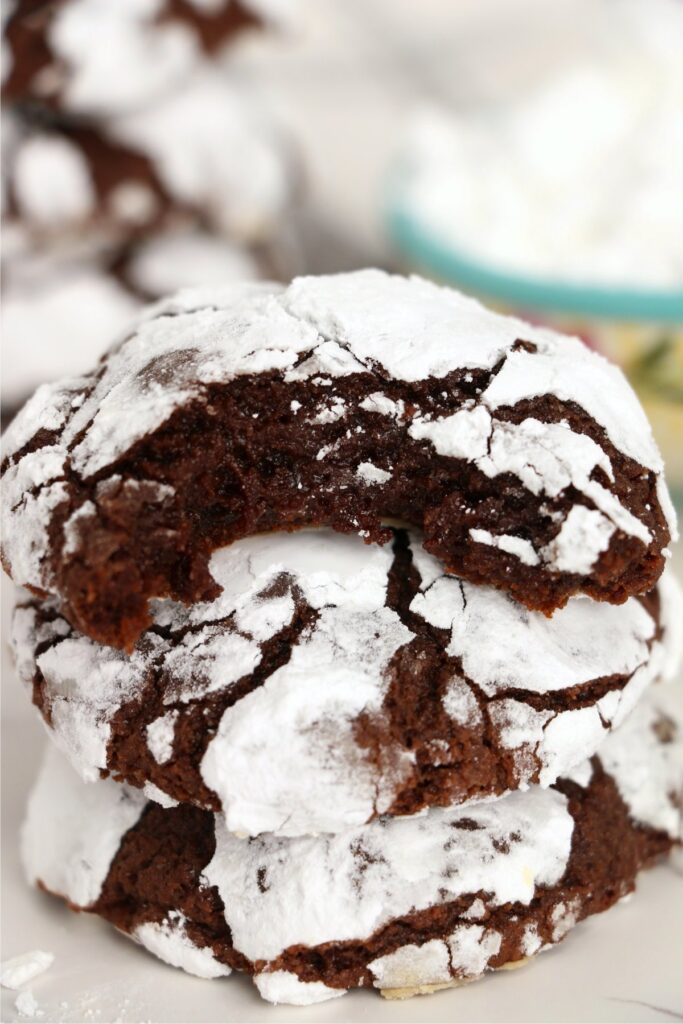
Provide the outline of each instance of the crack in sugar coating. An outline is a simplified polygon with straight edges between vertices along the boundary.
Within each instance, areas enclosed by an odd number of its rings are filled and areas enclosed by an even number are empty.
[[[675,528],[662,476],[661,462],[641,409],[618,371],[578,343],[492,314],[454,292],[369,271],[329,278],[299,279],[285,291],[266,285],[188,294],[163,305],[106,357],[93,377],[39,393],[9,429],[4,563],[20,584],[60,595],[65,613],[78,628],[101,641],[129,649],[149,619],[148,598],[167,595],[190,603],[216,594],[207,566],[211,550],[253,533],[323,524],[381,543],[390,537],[383,520],[397,518],[424,529],[426,548],[462,577],[506,590],[527,606],[550,614],[576,592],[616,603],[652,588],[664,566],[664,550]],[[47,420],[61,423],[54,434],[46,435]],[[387,317],[392,328],[376,334]]]
[[[608,908],[633,890],[637,873],[668,853],[681,835],[680,811],[668,792],[680,777],[680,713],[655,696],[637,722],[628,722],[624,735],[615,734],[606,744],[609,771],[600,756],[547,792],[536,789],[462,811],[431,812],[427,818],[391,822],[387,819],[343,837],[285,841],[270,837],[248,841],[230,840],[211,813],[187,806],[165,809],[142,802],[131,827],[128,814],[112,833],[110,861],[96,865],[100,882],[84,902],[71,887],[65,892],[47,853],[35,845],[66,813],[47,791],[47,767],[31,805],[25,850],[29,875],[45,888],[106,919],[168,961],[193,972],[197,961],[187,950],[203,950],[216,977],[222,965],[251,973],[264,998],[308,1002],[354,987],[402,988],[471,978],[524,959],[561,940],[581,919]],[[430,864],[421,868],[425,891],[401,891],[415,882],[398,849],[407,842],[424,846],[429,834]],[[640,761],[646,750],[651,770],[647,801],[636,807],[627,796],[632,760]],[[63,787],[69,807],[88,790],[51,754],[49,784]],[[330,898],[331,883],[347,892],[349,920],[315,911]],[[101,782],[101,801],[119,804],[120,787]],[[86,827],[74,819],[75,838]],[[289,982],[288,994],[272,986]],[[298,914],[291,914],[291,899],[297,900]],[[322,866],[335,867],[332,881]],[[664,803],[670,817],[659,817]]]
[[[21,598],[14,619],[13,637],[19,672],[56,740],[86,779],[105,773],[144,789],[152,798],[177,800],[224,812],[230,829],[251,834],[267,831],[290,835],[339,830],[386,813],[400,815],[500,794],[540,780],[545,785],[595,749],[608,731],[622,721],[652,679],[671,674],[675,641],[666,616],[676,594],[630,600],[623,609],[576,598],[551,620],[525,610],[500,593],[450,577],[407,531],[394,531],[394,546],[367,549],[360,539],[322,530],[254,537],[216,553],[211,566],[221,594],[214,602],[189,608],[157,601],[154,622],[129,655],[96,644],[74,631],[52,602]]]

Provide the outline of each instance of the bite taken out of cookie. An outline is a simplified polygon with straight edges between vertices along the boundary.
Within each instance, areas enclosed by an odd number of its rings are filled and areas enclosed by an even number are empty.
[[[425,281],[372,271],[296,279],[290,286],[250,284],[186,291],[150,309],[90,374],[39,389],[9,427],[3,468],[4,564],[15,581],[39,594],[56,596],[68,621],[93,639],[130,650],[151,619],[149,600],[167,596],[187,603],[214,599],[219,591],[207,567],[212,551],[228,543],[264,531],[324,525],[383,544],[391,539],[386,520],[401,520],[424,531],[424,547],[463,579],[502,589],[528,608],[551,614],[576,593],[617,604],[652,589],[662,572],[675,524],[660,457],[644,412],[621,372],[581,342],[489,311],[468,297]]]

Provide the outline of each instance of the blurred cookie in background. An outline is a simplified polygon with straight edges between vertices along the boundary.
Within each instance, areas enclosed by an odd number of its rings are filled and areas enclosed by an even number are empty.
[[[114,118],[93,127],[73,123],[57,125],[13,117],[12,137],[6,147],[8,216],[22,220],[27,230],[43,238],[83,232],[102,235],[108,242],[126,242],[130,237],[186,217],[233,238],[251,242],[268,238],[293,199],[299,174],[288,143],[261,109],[233,86],[218,69],[206,69],[181,88],[141,113]]]
[[[2,380],[2,403],[3,419],[9,419],[23,401],[40,383],[60,377],[64,374],[79,374],[95,361],[103,349],[132,318],[142,303],[103,267],[78,258],[48,267],[43,265],[7,275],[3,291],[2,318],[4,372]]]
[[[79,117],[106,117],[134,110],[159,100],[191,74],[207,55],[215,55],[246,31],[284,23],[293,0],[115,0],[15,0],[8,5],[4,31],[6,72],[2,90],[5,100],[36,104]]]
[[[42,383],[86,372],[124,329],[128,328],[144,304],[180,287],[222,283],[268,276],[273,266],[265,251],[257,252],[197,229],[187,228],[151,235],[123,250],[107,249],[98,242],[82,239],[43,249],[33,247],[16,227],[7,233],[3,265],[3,298],[1,318],[3,342],[2,423],[8,422],[27,397]]]
[[[151,170],[124,149],[104,146],[96,129],[72,126],[60,129],[7,114],[4,120],[4,189],[6,198],[5,225],[31,239],[33,245],[60,245],[65,239],[88,238],[90,243],[104,246],[127,239],[130,235],[152,225],[157,208],[152,186],[142,182],[152,176]]]
[[[145,302],[182,287],[267,276],[290,276],[300,270],[292,211],[301,176],[297,153],[249,88],[221,62],[226,51],[251,32],[291,25],[297,0],[37,0],[15,0],[3,8],[4,81],[2,211],[5,244],[3,248],[4,335],[3,420],[7,420],[37,385],[90,367]]]
[[[227,282],[263,277],[269,270],[266,257],[220,237],[196,229],[177,229],[169,232],[149,236],[123,254],[117,270],[133,293],[148,300],[155,300],[182,287],[211,286]]]

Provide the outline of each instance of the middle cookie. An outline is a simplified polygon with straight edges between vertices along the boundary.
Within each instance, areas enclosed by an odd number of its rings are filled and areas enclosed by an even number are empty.
[[[169,600],[155,602],[153,625],[143,634],[131,655],[98,644],[75,631],[52,604],[22,594],[14,616],[13,641],[19,670],[56,741],[86,780],[110,773],[162,803],[187,802],[225,814],[228,830],[249,835],[271,832],[285,836],[345,830],[384,814],[410,815],[430,806],[460,804],[538,783],[548,785],[595,752],[607,732],[623,720],[651,680],[668,675],[676,660],[678,611],[676,583],[666,575],[651,595],[616,606],[577,596],[550,619],[521,607],[502,592],[445,575],[439,561],[424,552],[417,534],[396,530],[393,546],[367,547],[361,539],[325,529],[255,536],[214,553],[210,570],[223,592],[214,602],[185,607]]]

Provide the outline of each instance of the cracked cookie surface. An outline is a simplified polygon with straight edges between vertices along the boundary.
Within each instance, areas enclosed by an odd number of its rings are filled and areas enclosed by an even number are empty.
[[[96,640],[130,649],[149,620],[149,598],[170,596],[186,602],[211,599],[218,591],[207,569],[210,552],[241,537],[268,530],[323,524],[382,543],[389,539],[387,517],[424,529],[425,547],[462,578],[506,590],[527,607],[550,614],[577,592],[616,604],[651,589],[661,573],[676,521],[663,477],[662,463],[642,408],[619,370],[575,340],[489,312],[472,299],[422,280],[362,271],[326,277],[297,279],[288,287],[259,284],[184,292],[154,307],[90,375],[40,389],[7,430],[4,470],[4,563],[16,582],[59,597],[69,621]]]
[[[527,610],[502,593],[446,575],[437,560],[421,548],[419,535],[395,530],[393,544],[369,548],[358,538],[323,529],[265,535],[238,541],[214,554],[210,567],[221,594],[215,601],[188,608],[166,600],[154,603],[154,620],[130,655],[96,643],[73,630],[53,603],[21,597],[14,616],[13,639],[19,672],[56,741],[86,780],[106,773],[141,788],[160,803],[188,802],[224,814],[227,828],[235,833],[292,835],[342,831],[386,814],[407,816],[428,807],[469,802],[540,782],[545,787],[595,751],[607,732],[623,721],[652,681],[675,671],[683,615],[676,581],[667,572],[653,594],[618,607],[577,596],[551,618]]]
[[[311,1003],[338,996],[354,986],[376,987],[384,991],[442,987],[525,959],[561,940],[583,918],[606,909],[633,890],[637,872],[665,854],[683,838],[679,795],[683,781],[682,710],[680,688],[653,686],[641,709],[606,739],[598,755],[547,790],[538,786],[466,808],[437,809],[411,819],[383,819],[340,835],[287,839],[267,835],[247,842],[229,833],[220,817],[187,805],[166,809],[147,802],[141,793],[107,780],[85,785],[52,746],[31,798],[23,839],[23,859],[29,879],[80,908],[101,915],[165,961],[204,978],[225,976],[235,969],[250,972],[262,996],[274,1002]]]

